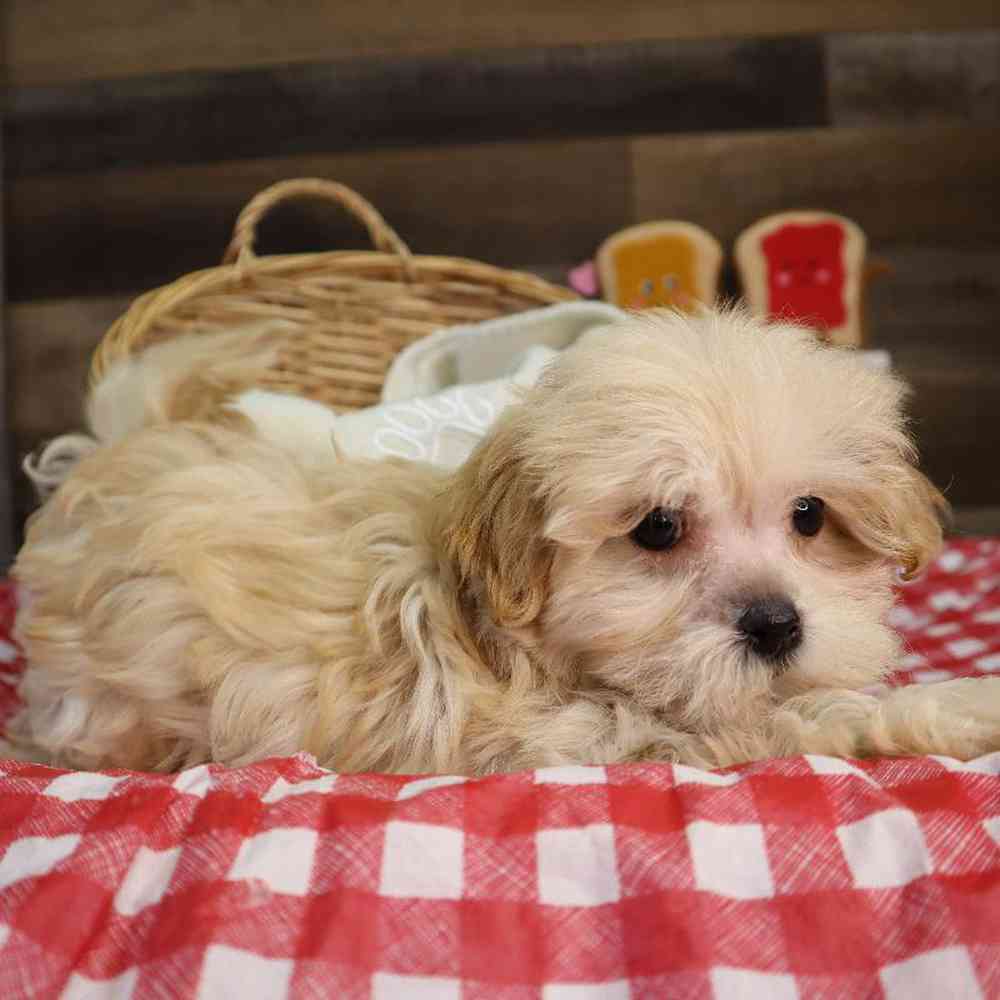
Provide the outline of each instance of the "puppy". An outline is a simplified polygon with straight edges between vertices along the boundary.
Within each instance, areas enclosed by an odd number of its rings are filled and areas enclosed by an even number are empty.
[[[499,421],[455,475],[405,462],[350,461],[263,434],[226,404],[271,360],[266,338],[189,338],[149,350],[142,361],[115,368],[94,394],[90,418],[103,445],[85,455],[33,520],[14,572],[28,597],[16,624],[28,661],[14,736],[50,761],[79,768],[172,769],[208,760],[234,765],[304,750],[335,771],[484,773],[555,764],[661,760],[711,767],[801,751],[842,755],[938,753],[966,759],[1000,747],[1000,677],[871,693],[897,662],[898,640],[885,621],[897,575],[917,574],[939,547],[944,500],[920,473],[901,417],[902,384],[791,325],[765,326],[737,311],[698,314],[658,313],[616,327],[598,343],[569,349]]]

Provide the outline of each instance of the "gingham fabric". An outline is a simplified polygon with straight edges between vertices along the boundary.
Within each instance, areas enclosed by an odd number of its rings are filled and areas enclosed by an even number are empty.
[[[816,756],[767,761],[718,773],[671,765],[553,768],[482,779],[334,775],[303,755],[242,768],[198,767],[175,776],[69,773],[10,761],[0,762],[0,997],[313,997],[592,1000],[599,998],[955,998],[1000,996],[1000,753],[964,765],[942,757],[856,762]],[[905,589],[896,620],[910,640],[909,680],[1000,671],[1000,545],[993,540],[951,545],[924,581]],[[18,671],[14,648],[3,641],[0,668],[11,680]],[[8,626],[13,602],[8,589],[0,596],[0,615]]]

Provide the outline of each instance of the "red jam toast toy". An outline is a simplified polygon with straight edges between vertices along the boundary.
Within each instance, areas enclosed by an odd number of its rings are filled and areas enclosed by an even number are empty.
[[[787,319],[816,329],[823,338],[839,345],[861,346],[862,340],[862,292],[867,240],[863,232],[852,220],[835,214],[816,211],[796,211],[776,214],[759,220],[740,235],[735,244],[735,257],[746,301],[754,313],[776,319]]]

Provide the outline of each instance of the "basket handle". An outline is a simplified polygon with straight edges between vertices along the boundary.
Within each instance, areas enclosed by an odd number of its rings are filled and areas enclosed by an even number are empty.
[[[335,202],[364,224],[375,247],[382,251],[400,257],[406,277],[412,277],[412,252],[369,201],[345,185],[321,178],[300,178],[278,182],[258,192],[241,210],[234,227],[233,235],[223,257],[223,264],[234,263],[253,258],[258,225],[266,214],[280,202],[300,198],[319,198]]]

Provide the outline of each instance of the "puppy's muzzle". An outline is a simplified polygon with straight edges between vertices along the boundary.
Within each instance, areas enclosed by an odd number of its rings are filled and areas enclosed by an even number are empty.
[[[802,642],[802,626],[800,617],[794,604],[784,597],[766,597],[752,602],[744,610],[737,623],[738,630],[753,653],[764,659],[772,661],[787,658]]]

